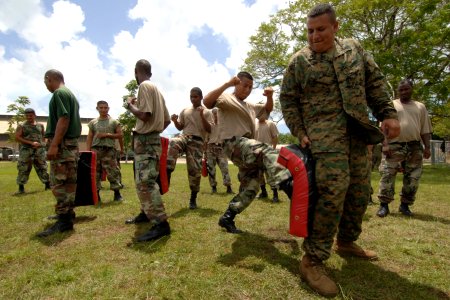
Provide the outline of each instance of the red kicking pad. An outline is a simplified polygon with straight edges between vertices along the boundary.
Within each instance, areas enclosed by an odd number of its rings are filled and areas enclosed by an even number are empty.
[[[314,171],[315,167],[312,155],[309,149],[305,149],[293,144],[286,147],[282,147],[280,150],[277,162],[288,169],[292,175],[293,179],[293,187],[290,211],[289,234],[300,237],[307,237],[312,227],[312,219],[317,196],[315,185]]]

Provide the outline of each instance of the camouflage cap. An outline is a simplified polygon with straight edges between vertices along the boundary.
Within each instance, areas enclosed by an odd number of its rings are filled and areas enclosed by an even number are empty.
[[[30,108],[26,108],[24,111],[25,114],[30,113],[34,113],[35,115],[35,113],[34,109]]]

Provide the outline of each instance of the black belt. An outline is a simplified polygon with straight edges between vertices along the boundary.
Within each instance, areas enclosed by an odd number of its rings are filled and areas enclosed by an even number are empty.
[[[194,140],[203,141],[203,138],[199,136],[191,135],[186,135],[187,137]]]
[[[414,145],[421,144],[421,142],[419,141],[411,141],[407,142],[393,142],[389,144],[398,144],[403,146],[410,145]]]
[[[113,147],[105,146],[92,146],[92,148],[102,150],[108,150],[113,149]]]

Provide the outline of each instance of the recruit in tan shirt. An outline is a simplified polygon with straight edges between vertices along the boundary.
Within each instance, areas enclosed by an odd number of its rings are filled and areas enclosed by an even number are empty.
[[[393,103],[398,115],[398,119],[400,123],[400,135],[396,138],[388,141],[391,142],[402,142],[421,141],[421,135],[431,133],[432,129],[431,122],[427,111],[425,107],[422,103],[415,101],[411,101],[408,103],[402,103],[399,99],[393,100]]]
[[[271,120],[266,120],[265,123],[260,123],[259,120],[256,120],[255,127],[256,130],[255,139],[261,142],[271,145],[273,144],[272,141],[274,138],[278,136],[279,132],[274,122],[270,121]]]
[[[192,135],[201,137],[206,140],[207,135],[207,131],[204,129],[200,114],[198,110],[192,106],[187,108],[183,109],[179,116],[178,121],[180,123],[183,125],[183,134],[188,135]],[[213,124],[213,117],[211,111],[205,108],[204,107],[203,114],[208,123]]]
[[[153,83],[148,80],[146,80],[139,85],[139,87],[136,104],[139,111],[152,113],[150,119],[146,122],[142,121],[138,117],[136,123],[135,131],[140,134],[145,134],[153,132],[157,132],[161,133],[164,129],[164,121],[170,121],[170,116],[168,111],[166,107],[164,98],[158,89]]]
[[[235,136],[241,137],[242,136],[249,136],[250,138],[254,138],[255,126],[255,122],[254,121],[257,116],[265,110],[265,104],[255,104],[239,100],[232,94],[226,94],[224,93],[218,98],[215,106],[219,108],[218,112],[220,137],[221,140],[229,139]],[[245,112],[246,116],[242,117]]]

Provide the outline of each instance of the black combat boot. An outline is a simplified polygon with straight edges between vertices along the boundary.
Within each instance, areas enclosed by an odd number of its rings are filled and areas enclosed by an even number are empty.
[[[120,190],[116,189],[118,190],[114,190],[114,201],[122,201],[123,199],[120,193]]]
[[[45,190],[47,190],[51,189],[50,183],[48,182],[46,182],[45,185]]]
[[[275,188],[276,189],[272,189],[273,195],[272,203],[273,201],[273,203],[277,203],[279,202],[278,193],[277,189]]]
[[[197,207],[196,199],[197,197],[197,192],[195,192],[191,191],[191,195],[189,204],[189,208],[192,209],[196,209]]]
[[[18,194],[24,194],[25,193],[24,186],[23,184],[19,184],[19,188],[17,192],[15,193]]]
[[[145,213],[141,210],[141,211],[136,217],[128,219],[125,222],[125,224],[131,224],[148,223],[150,221]]]
[[[232,190],[231,186],[227,186],[227,188],[226,193],[229,194],[234,194],[233,190]]]
[[[388,203],[380,203],[380,205],[379,209],[377,213],[377,216],[381,217],[385,217],[390,213]]]
[[[59,232],[63,232],[71,230],[73,230],[73,224],[72,215],[69,211],[69,213],[63,214],[59,214],[58,217],[57,221],[52,226],[45,230],[37,234],[38,237],[46,237],[54,234]]]
[[[400,211],[403,215],[408,216],[412,216],[413,214],[410,209],[408,204],[402,202],[399,207],[399,213]]]
[[[216,186],[212,186],[212,190],[210,191],[214,194],[215,193],[217,193],[217,187]]]
[[[260,188],[261,188],[261,192],[258,196],[258,199],[263,199],[268,198],[268,195],[265,185],[261,185]]]
[[[137,243],[138,242],[144,242],[154,240],[167,235],[170,235],[171,231],[169,224],[166,220],[162,222],[151,227],[149,231],[142,235],[136,238]]]
[[[236,228],[235,224],[234,219],[237,213],[228,208],[224,214],[220,218],[218,223],[219,225],[227,230],[227,232],[236,234],[241,233],[242,233],[242,231]]]
[[[289,199],[292,199],[293,187],[293,179],[292,177],[288,179],[283,181],[279,184],[279,189],[280,189],[285,192]]]

